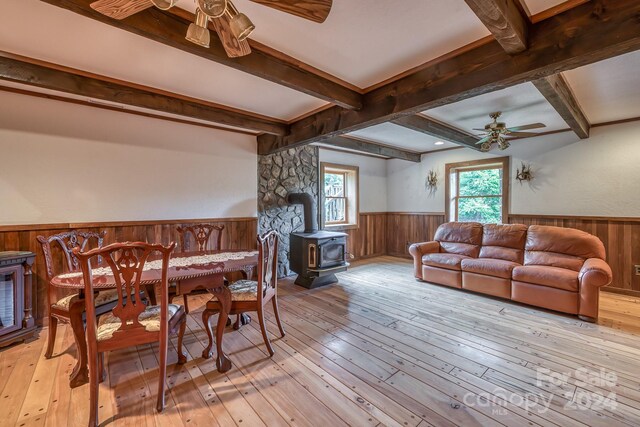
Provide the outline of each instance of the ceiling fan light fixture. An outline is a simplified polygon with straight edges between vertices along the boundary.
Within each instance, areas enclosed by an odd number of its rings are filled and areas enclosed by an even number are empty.
[[[223,15],[227,8],[227,0],[197,0],[198,8],[204,12],[208,17],[213,18],[217,18]]]
[[[153,5],[162,10],[167,10],[174,6],[177,2],[179,0],[152,0],[150,1],[154,4]]]
[[[203,47],[209,48],[210,44],[210,33],[207,27],[208,23],[208,17],[201,9],[197,9],[196,14],[195,23],[190,24],[187,31],[185,38],[189,41],[195,44],[199,45]]]
[[[255,26],[249,18],[243,13],[239,13],[234,4],[230,1],[228,1],[227,11],[230,17],[230,28],[232,33],[239,41],[243,41],[255,30]]]

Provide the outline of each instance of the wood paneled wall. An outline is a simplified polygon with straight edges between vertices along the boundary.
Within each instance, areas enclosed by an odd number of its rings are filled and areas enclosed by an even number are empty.
[[[354,256],[354,259],[361,259],[384,255],[387,253],[385,240],[386,236],[387,218],[387,213],[360,213],[359,218],[359,228],[344,230],[348,235],[347,242],[347,251]]]
[[[34,291],[35,316],[37,321],[40,325],[47,314],[46,301],[46,275],[42,252],[35,236],[40,235],[47,236],[74,229],[86,231],[106,230],[105,244],[121,241],[144,241],[167,244],[173,241],[179,242],[179,237],[176,231],[176,227],[181,224],[203,222],[225,225],[222,240],[223,248],[256,248],[257,218],[224,218],[217,219],[141,221],[63,224],[22,225],[14,226],[0,226],[0,251],[21,250],[28,250],[37,254],[34,272]],[[62,266],[62,252],[55,251],[55,264],[60,272]]]
[[[388,255],[404,257],[410,257],[408,250],[409,245],[413,243],[431,240],[433,237],[438,226],[446,221],[444,213],[397,213],[391,212],[387,214],[387,230],[386,234],[387,250]]]

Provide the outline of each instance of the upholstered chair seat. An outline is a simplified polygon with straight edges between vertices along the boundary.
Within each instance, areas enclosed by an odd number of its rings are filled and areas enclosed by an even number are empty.
[[[118,295],[117,290],[113,289],[99,292],[94,299],[94,305],[99,306],[113,302],[118,301]],[[64,310],[69,310],[70,306],[74,303],[79,300],[79,295],[76,293],[62,298],[53,304],[53,307]]]
[[[100,317],[97,326],[96,337],[97,335],[97,341],[102,341],[111,339],[115,331],[119,330],[122,321],[111,312]],[[142,324],[147,332],[160,332],[160,327],[161,305],[154,305],[146,307],[145,311],[141,313],[138,317],[139,322]],[[176,304],[168,304],[168,319],[172,318],[180,311],[182,307]],[[117,290],[116,292],[116,300],[117,298]]]
[[[231,291],[232,301],[257,301],[257,291],[258,285],[257,281],[245,280],[239,280],[229,285],[229,290]]]

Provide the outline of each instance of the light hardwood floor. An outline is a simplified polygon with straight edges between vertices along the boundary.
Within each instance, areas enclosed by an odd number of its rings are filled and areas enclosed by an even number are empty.
[[[226,375],[217,373],[213,361],[199,358],[207,338],[199,321],[205,296],[194,296],[185,341],[190,357],[186,366],[175,366],[176,354],[170,348],[169,389],[166,412],[156,413],[157,356],[152,345],[108,354],[108,376],[100,391],[100,422],[112,426],[341,426],[518,425],[588,425],[593,426],[640,425],[640,303],[639,299],[602,293],[600,325],[584,323],[575,318],[416,281],[411,276],[411,265],[404,259],[385,257],[361,262],[342,275],[338,285],[310,291],[292,285],[290,280],[281,281],[280,306],[288,336],[272,340],[277,354],[269,360],[256,321],[238,331],[228,330],[224,344],[235,366]],[[44,360],[45,333],[35,341],[0,351],[0,426],[84,426],[88,418],[88,386],[70,390],[67,379],[73,364],[75,351],[69,328],[62,328],[53,359]],[[269,330],[275,338],[278,331],[269,312]],[[603,406],[602,396],[611,398]]]

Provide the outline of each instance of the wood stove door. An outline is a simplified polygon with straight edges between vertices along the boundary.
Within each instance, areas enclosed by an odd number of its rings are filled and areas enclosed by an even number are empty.
[[[0,336],[4,335],[22,328],[23,306],[23,302],[22,267],[18,265],[0,268]]]
[[[327,268],[342,265],[345,263],[346,243],[344,239],[331,239],[318,245],[319,251],[318,264],[318,268]]]

